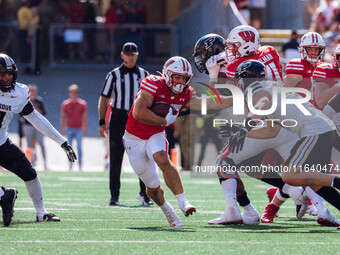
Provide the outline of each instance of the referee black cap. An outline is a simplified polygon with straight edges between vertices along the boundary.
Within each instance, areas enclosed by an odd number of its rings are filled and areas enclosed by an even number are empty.
[[[122,50],[123,54],[127,55],[130,54],[138,54],[138,48],[136,44],[132,42],[128,42],[123,45],[123,49]]]

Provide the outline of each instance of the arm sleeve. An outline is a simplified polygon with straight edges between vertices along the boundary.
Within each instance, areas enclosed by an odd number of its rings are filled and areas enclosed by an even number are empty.
[[[38,112],[35,109],[34,111],[27,115],[22,116],[28,121],[37,129],[42,133],[50,138],[60,145],[64,143],[66,140],[52,125],[49,121]]]

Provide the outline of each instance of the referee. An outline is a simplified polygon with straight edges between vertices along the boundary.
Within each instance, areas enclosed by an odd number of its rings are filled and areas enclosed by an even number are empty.
[[[109,72],[106,77],[99,101],[98,111],[99,113],[99,133],[102,137],[106,137],[107,132],[107,128],[105,124],[105,117],[109,102],[112,109],[108,125],[109,145],[110,173],[110,186],[111,198],[109,201],[109,205],[119,205],[120,178],[123,156],[125,151],[122,140],[129,112],[132,106],[135,97],[139,88],[140,82],[150,73],[136,65],[138,57],[138,48],[136,44],[131,42],[128,42],[123,45],[121,56],[123,64]],[[154,204],[146,194],[145,184],[140,180],[140,192],[136,198],[141,201],[143,205],[149,205]]]

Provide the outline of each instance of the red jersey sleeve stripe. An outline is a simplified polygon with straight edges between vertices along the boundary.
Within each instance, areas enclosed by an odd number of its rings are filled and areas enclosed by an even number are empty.
[[[148,91],[152,93],[156,93],[156,90],[153,89],[144,84],[142,84],[141,89],[147,90]]]
[[[298,71],[303,71],[303,68],[289,67],[287,67],[286,70],[287,71],[295,70]]]
[[[296,67],[303,68],[303,65],[297,64],[287,64],[286,68],[287,67]]]
[[[157,90],[158,87],[152,84],[145,81],[144,82],[143,80],[142,85],[146,85],[156,90]]]

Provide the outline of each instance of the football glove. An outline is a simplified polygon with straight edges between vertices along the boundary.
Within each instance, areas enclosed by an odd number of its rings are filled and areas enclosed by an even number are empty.
[[[239,127],[234,125],[230,125],[228,122],[226,125],[221,125],[219,128],[219,133],[222,137],[227,138],[231,136],[239,130]]]
[[[245,128],[241,128],[229,138],[229,142],[230,150],[232,150],[233,154],[236,150],[236,154],[237,153],[243,149],[243,145],[246,137],[246,135],[248,132],[249,131]]]
[[[205,64],[206,68],[207,69],[209,73],[209,77],[212,79],[214,79],[218,78],[219,73],[220,69],[220,65],[217,64],[217,61],[218,57],[219,56],[216,55],[212,56],[207,60]]]
[[[69,145],[67,141],[65,142],[61,145],[61,146],[63,150],[64,150],[67,155],[68,158],[70,162],[76,162],[74,161],[78,158],[77,157],[71,146]]]
[[[169,111],[168,113],[165,117],[166,122],[166,126],[168,126],[175,122],[177,117],[179,113],[179,111],[177,111],[177,113],[173,115],[173,111],[171,106],[169,109]]]

